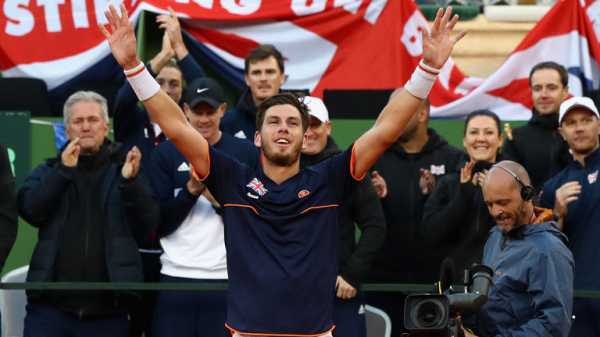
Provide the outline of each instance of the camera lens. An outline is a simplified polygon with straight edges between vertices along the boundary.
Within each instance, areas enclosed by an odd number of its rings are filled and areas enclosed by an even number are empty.
[[[423,329],[434,328],[438,326],[445,321],[447,314],[444,305],[440,301],[432,299],[428,299],[421,302],[416,306],[413,312],[413,321],[417,328]]]

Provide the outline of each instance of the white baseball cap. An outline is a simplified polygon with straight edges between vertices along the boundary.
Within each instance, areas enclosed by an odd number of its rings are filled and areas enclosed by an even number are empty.
[[[317,97],[310,96],[306,96],[303,98],[303,102],[308,108],[310,115],[315,117],[321,121],[321,122],[325,122],[329,121],[329,116],[328,111],[325,105],[321,99]]]
[[[583,97],[579,96],[580,97],[572,97],[562,102],[559,109],[559,124],[561,123],[565,115],[570,111],[575,108],[580,107],[588,110],[589,111],[594,113],[596,117],[600,118],[600,115],[597,108],[592,99],[587,97]]]

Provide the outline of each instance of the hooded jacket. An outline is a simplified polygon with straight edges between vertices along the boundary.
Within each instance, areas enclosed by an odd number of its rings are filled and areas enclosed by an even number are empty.
[[[555,226],[553,222],[525,225],[504,235],[497,226],[492,229],[484,249],[483,262],[494,270],[493,283],[488,295],[488,300],[479,313],[479,328],[480,337],[530,337],[534,336],[561,337],[568,337],[571,322],[573,293],[573,276],[574,264],[572,255],[566,245],[568,239]]]
[[[534,110],[533,115],[526,125],[515,128],[512,132],[512,140],[510,136],[506,138],[502,148],[502,153],[505,159],[512,160],[522,164],[529,174],[532,182],[532,186],[538,190],[542,187],[543,183],[564,168],[571,160],[567,144],[558,132],[558,113],[547,115],[541,115]]]
[[[432,129],[428,129],[429,140],[419,153],[412,154],[406,153],[400,146],[395,145],[386,150],[374,167],[387,182],[388,196],[381,200],[387,225],[387,235],[384,245],[377,255],[372,269],[371,278],[374,282],[430,283],[438,278],[440,264],[445,252],[434,249],[423,249],[425,242],[419,230],[424,206],[428,196],[422,194],[419,185],[420,169],[428,169],[435,175],[438,181],[446,174],[454,172],[465,155],[462,151],[450,145]]]
[[[355,288],[359,288],[360,284],[365,281],[370,270],[373,258],[385,239],[386,225],[380,202],[373,188],[369,179],[363,179],[356,187],[353,192],[344,203],[339,213],[339,227],[340,242],[338,247],[339,274]],[[311,156],[301,154],[301,167],[314,165],[336,154],[341,152],[333,139],[329,136],[326,146],[319,154]],[[355,224],[361,230],[361,236],[357,244],[355,236]]]

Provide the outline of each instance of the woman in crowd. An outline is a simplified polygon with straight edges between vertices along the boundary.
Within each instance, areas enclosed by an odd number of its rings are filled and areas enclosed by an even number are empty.
[[[468,156],[468,161],[462,164],[459,172],[444,176],[437,184],[434,191],[425,204],[422,222],[420,228],[422,236],[438,249],[445,250],[456,266],[456,271],[460,273],[481,259],[483,248],[489,232],[494,223],[489,214],[482,195],[481,184],[489,168],[496,162],[501,160],[498,155],[502,140],[499,117],[489,110],[478,110],[471,113],[466,117],[464,131],[463,144]]]

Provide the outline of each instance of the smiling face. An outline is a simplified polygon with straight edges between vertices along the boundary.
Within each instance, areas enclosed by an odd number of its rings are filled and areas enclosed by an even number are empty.
[[[311,116],[309,118],[309,126],[306,132],[306,139],[302,148],[302,153],[308,155],[315,155],[321,153],[326,146],[328,137],[331,132],[331,125],[329,121],[325,122],[321,122],[317,117]]]
[[[576,107],[569,111],[563,118],[559,130],[562,136],[568,144],[574,155],[585,156],[597,149],[599,145],[598,137],[600,130],[599,120],[593,112],[581,107]]]
[[[501,136],[498,131],[498,127],[495,120],[488,116],[475,116],[467,124],[463,141],[464,147],[472,161],[480,161],[495,162],[498,151],[502,141]]]
[[[261,148],[265,158],[277,166],[290,166],[296,163],[299,159],[301,149],[303,144],[304,132],[301,115],[297,108],[289,104],[273,105],[265,111],[262,125],[255,138],[255,145]]]
[[[206,102],[198,103],[192,110],[186,103],[184,106],[184,110],[190,123],[211,145],[216,143],[220,138],[221,134],[219,128],[221,119],[226,109],[226,103],[221,104],[218,108],[214,108]]]
[[[94,101],[79,101],[71,106],[69,110],[69,116],[66,125],[66,131],[69,141],[79,137],[79,144],[81,147],[81,153],[88,154],[94,153],[98,151],[103,143],[108,133],[108,126],[106,121],[103,117],[101,105]]]
[[[562,84],[560,75],[556,69],[543,68],[534,72],[531,77],[530,83],[532,94],[532,98],[535,110],[541,115],[553,114],[558,112],[560,105],[568,95],[568,89]]]
[[[274,56],[269,56],[268,58],[249,63],[249,67],[245,75],[245,81],[250,89],[254,101],[257,106],[266,99],[278,93],[284,82],[285,76],[283,72],[280,69],[276,59]]]

